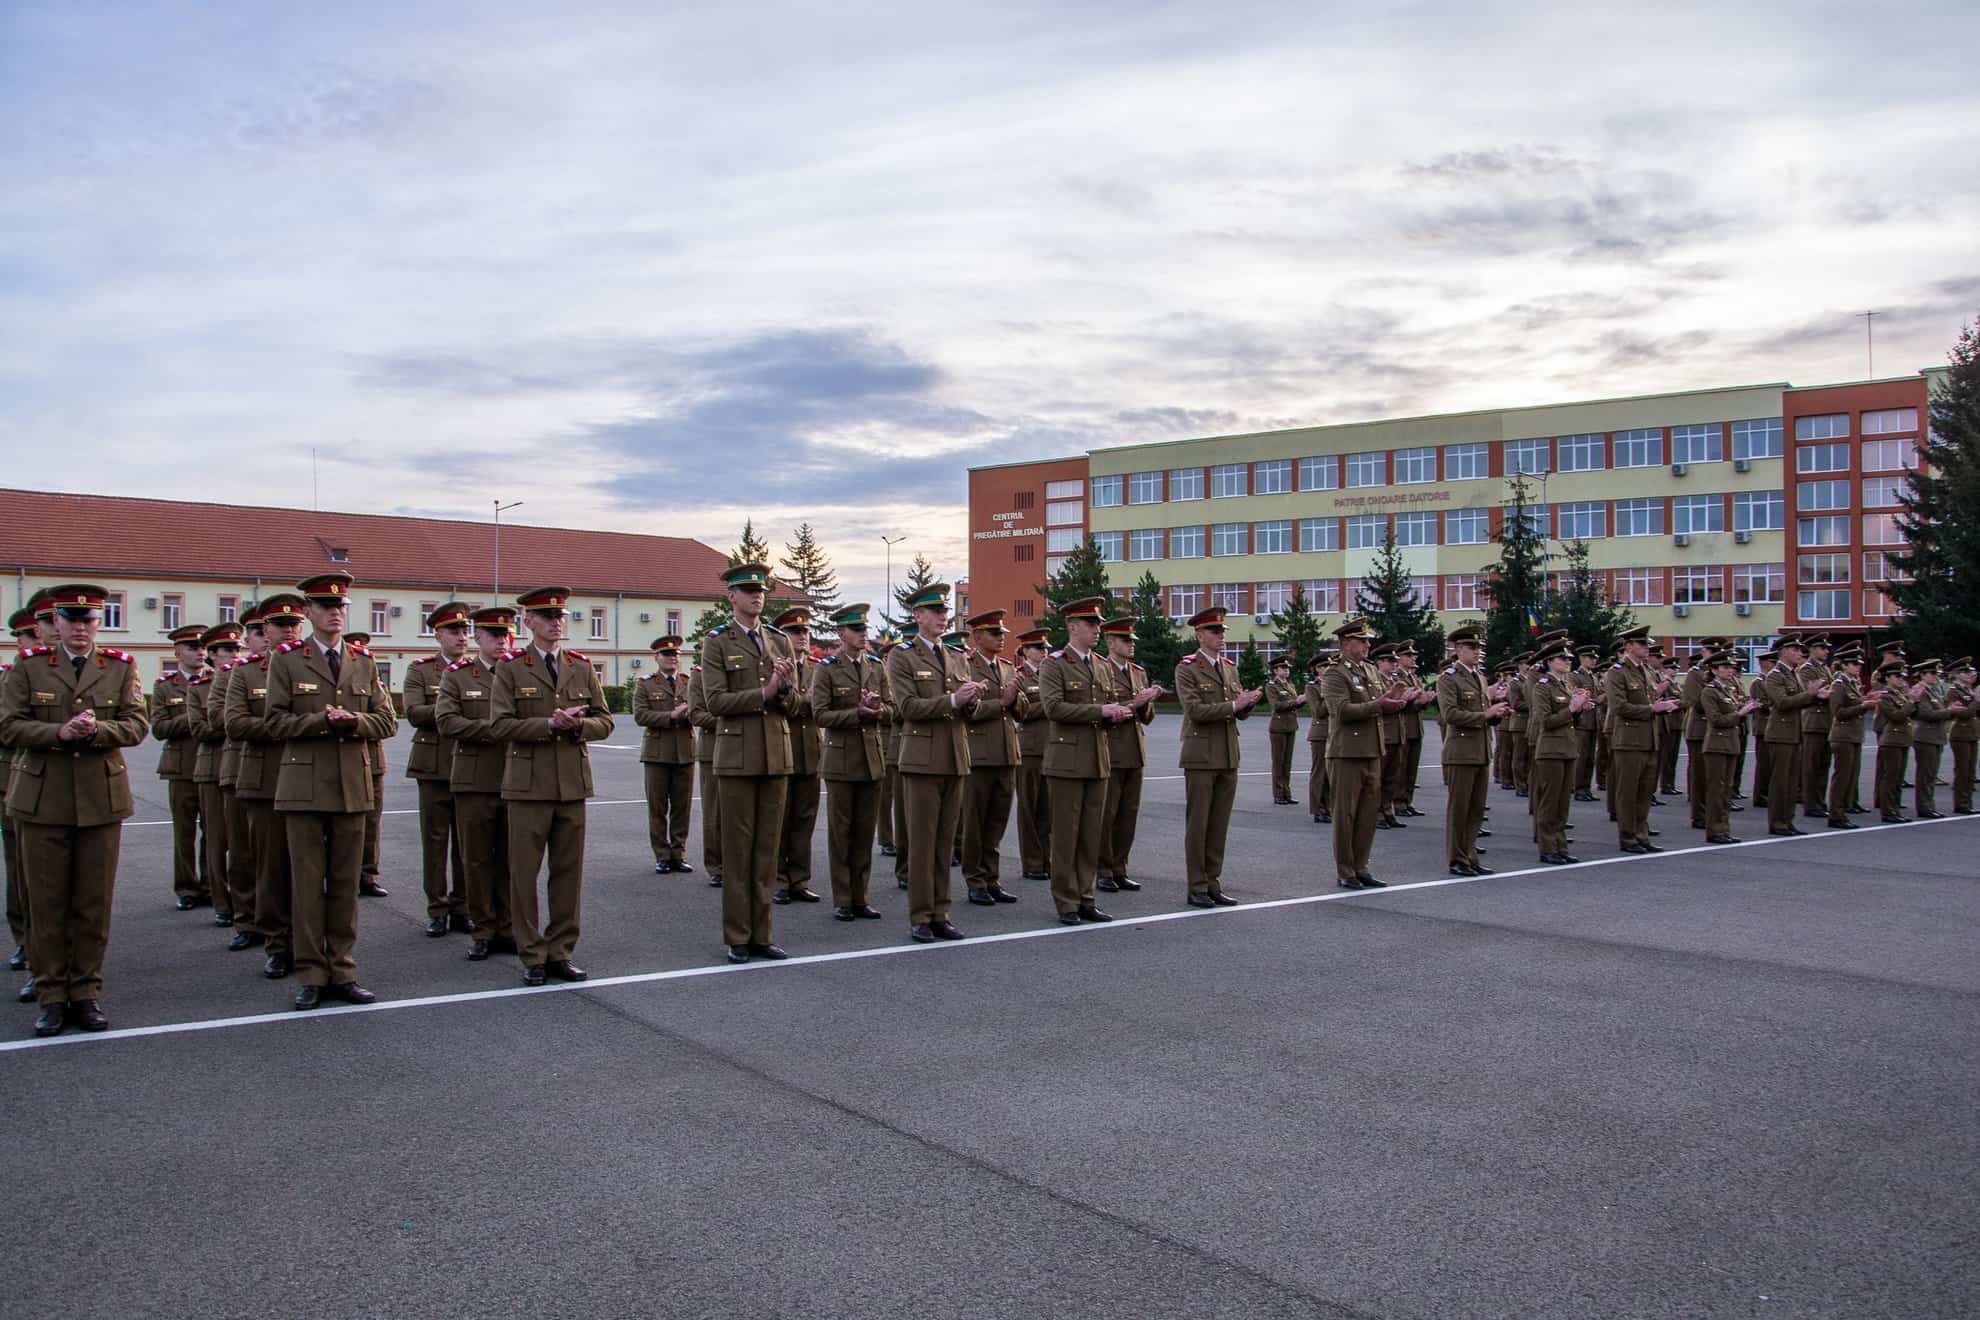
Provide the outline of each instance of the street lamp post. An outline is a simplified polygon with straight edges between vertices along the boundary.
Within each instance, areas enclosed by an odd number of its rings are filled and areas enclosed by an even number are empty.
[[[500,604],[500,515],[503,511],[520,506],[524,501],[516,501],[505,504],[492,500],[494,529],[493,540],[493,575],[492,592],[494,604]]]
[[[895,605],[892,587],[891,560],[891,549],[893,545],[906,539],[905,534],[889,538],[882,533],[881,538],[886,548],[886,601],[888,605]]]

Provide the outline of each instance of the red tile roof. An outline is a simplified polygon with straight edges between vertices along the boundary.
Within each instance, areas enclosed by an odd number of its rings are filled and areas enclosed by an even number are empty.
[[[0,569],[47,573],[292,582],[335,566],[352,573],[358,585],[488,589],[493,559],[493,528],[489,522],[276,509],[266,507],[0,489]],[[721,595],[725,554],[688,538],[503,523],[501,536],[503,590],[542,584],[567,585],[577,592],[711,600]],[[347,559],[332,559],[332,549],[346,551]]]

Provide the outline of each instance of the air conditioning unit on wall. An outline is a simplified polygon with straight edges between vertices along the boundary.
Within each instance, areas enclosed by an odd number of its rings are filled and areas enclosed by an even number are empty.
[[[1734,532],[1734,539],[1736,544],[1745,544],[1750,543],[1752,539],[1752,535],[1751,531],[1742,530]]]
[[[1688,464],[1681,462],[1671,464],[1671,470],[1672,476],[1680,478],[1685,477],[1688,473]]]
[[[1735,605],[1736,615],[1740,617],[1749,617],[1752,613],[1753,607],[1750,602],[1740,602]]]
[[[1747,458],[1736,458],[1733,462],[1733,467],[1736,473],[1748,473],[1751,469],[1751,460]]]
[[[1690,610],[1690,606],[1685,603],[1679,603],[1672,606],[1674,616],[1680,618],[1688,617]]]
[[[652,613],[643,611],[639,615],[639,621],[642,623],[648,623],[652,621]]]
[[[1254,614],[1253,619],[1254,625],[1265,626],[1271,624],[1272,616],[1269,614]]]
[[[1690,535],[1687,533],[1676,533],[1673,537],[1673,543],[1676,547],[1681,548],[1687,547],[1690,543]]]

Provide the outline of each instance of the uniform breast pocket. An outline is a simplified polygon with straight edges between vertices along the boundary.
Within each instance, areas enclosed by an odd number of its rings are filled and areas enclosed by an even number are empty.
[[[313,765],[314,757],[314,747],[291,744],[284,750],[283,765],[308,766]]]

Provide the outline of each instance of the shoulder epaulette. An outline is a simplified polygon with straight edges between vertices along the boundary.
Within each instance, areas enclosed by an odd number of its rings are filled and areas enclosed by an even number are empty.
[[[413,661],[414,665],[430,664],[437,665],[441,663],[441,657],[437,656],[426,656]]]
[[[818,663],[828,665],[836,663],[837,656],[829,655],[822,658]]]
[[[1194,652],[1181,658],[1179,663],[1184,664],[1193,664],[1198,654]]]
[[[211,676],[203,676],[192,680],[190,685],[197,686],[210,684],[211,680]]]
[[[20,654],[22,659],[31,658],[51,653],[53,648],[45,644],[22,649]]]
[[[471,659],[464,659],[450,663],[446,666],[448,673],[462,668],[471,663]]]
[[[110,648],[98,648],[100,655],[129,663],[135,663],[135,657],[130,653]]]
[[[520,658],[524,659],[525,663],[530,663],[526,653],[511,650],[503,652],[500,658],[502,662],[510,662]]]
[[[1454,665],[1451,667],[1447,667],[1443,672],[1446,674],[1455,675],[1457,671]]]
[[[699,673],[702,667],[698,662],[691,666],[691,673]]]
[[[704,637],[722,634],[729,631],[729,624],[719,624],[708,630]]]
[[[291,641],[280,644],[278,648],[278,652],[284,654],[291,652],[299,648],[303,644],[299,641]]]
[[[344,644],[347,649],[354,654],[370,657],[371,651],[366,647],[356,643],[346,642]]]
[[[583,653],[568,647],[564,649],[564,655],[576,660],[588,662],[588,658]]]
[[[1061,651],[1054,651],[1049,653],[1051,658],[1063,658],[1065,652]]]

